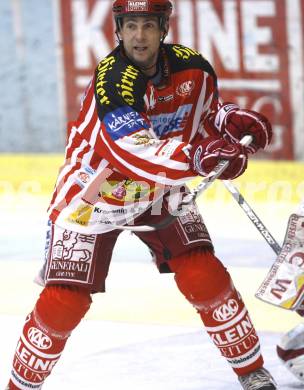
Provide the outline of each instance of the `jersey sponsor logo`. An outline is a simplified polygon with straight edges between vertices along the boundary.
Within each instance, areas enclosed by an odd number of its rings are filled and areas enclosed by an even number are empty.
[[[193,80],[189,80],[180,84],[176,89],[176,93],[180,96],[190,96],[190,95],[193,90],[195,86],[195,82]]]
[[[135,103],[134,88],[134,83],[137,78],[139,74],[139,71],[133,66],[132,65],[128,65],[125,70],[120,74],[122,74],[121,83],[117,83],[116,86],[118,89],[118,94],[121,95],[124,100],[128,105],[132,105]]]
[[[80,181],[85,184],[88,183],[89,179],[90,181],[90,177],[88,173],[82,171],[77,174],[79,175],[77,175]]]
[[[150,116],[150,119],[153,125],[153,128],[156,134],[159,136],[165,135],[169,133],[172,134],[183,131],[185,128],[192,109],[192,103],[187,105],[183,105],[179,107],[177,111],[170,113]]]
[[[135,134],[131,136],[134,140],[135,145],[152,145],[158,142],[160,142],[159,141],[153,138],[148,134],[138,133]]]
[[[167,96],[159,96],[158,98],[158,102],[167,102],[173,100],[174,96],[175,95],[171,94]]]
[[[148,3],[146,0],[142,1],[133,1],[129,0],[128,2],[127,9],[128,12],[141,11],[148,11]]]
[[[93,206],[89,205],[90,204],[83,203],[78,206],[77,209],[70,214],[67,219],[69,222],[78,224],[84,226],[88,226],[90,221],[93,209]],[[60,257],[55,260],[59,260],[62,255],[64,249],[62,245],[56,246],[56,244],[53,248],[53,256],[57,257],[59,256]]]
[[[187,211],[178,218],[179,223],[183,233],[183,240],[184,244],[190,244],[196,242],[200,242],[211,243],[209,234],[200,214],[196,206],[195,205],[187,206]]]
[[[83,168],[77,173],[76,181],[79,186],[83,188],[91,179],[91,177],[95,174],[95,170],[88,166],[87,166]]]
[[[48,264],[48,271],[45,279],[59,282],[62,280],[72,280],[79,283],[89,283],[92,279],[92,262],[96,239],[96,235],[92,234],[82,234],[60,228],[58,225],[54,231],[54,236],[50,260]],[[82,214],[79,215],[78,219],[72,219],[77,217],[77,212],[81,213],[81,204],[73,217],[73,215],[67,218],[69,222],[87,226],[93,210],[93,206],[91,205],[87,216],[87,210],[84,209]]]
[[[122,181],[109,181],[105,186],[101,186],[100,191],[103,198],[108,199],[113,199],[117,201],[126,202],[132,202],[149,197],[155,190],[155,187],[151,187],[147,184],[143,182],[138,182],[131,179],[126,179]]]
[[[51,348],[52,344],[52,342],[50,338],[40,330],[34,327],[30,327],[28,331],[28,338],[31,343],[31,344],[40,349],[45,350]]]
[[[94,213],[103,214],[123,214],[127,213],[127,210],[123,208],[116,209],[112,210],[108,210],[101,208],[97,206],[95,206],[94,211]]]
[[[95,85],[97,96],[98,94],[100,104],[104,104],[106,105],[110,104],[110,101],[106,93],[104,86],[107,82],[105,79],[107,72],[113,68],[112,64],[114,64],[116,60],[115,60],[114,56],[111,56],[106,58],[100,62],[97,68],[97,74],[96,85]]]
[[[173,48],[173,50],[176,56],[184,60],[188,60],[193,56],[200,56],[200,53],[192,49],[179,45],[174,45]]]
[[[144,118],[137,112],[132,109],[132,108],[127,106],[123,106],[109,113],[104,117],[104,121],[106,128],[107,133],[108,133],[114,141],[144,128],[148,128],[148,126],[145,122]]]
[[[214,310],[212,316],[216,321],[222,322],[227,321],[234,317],[238,311],[239,307],[237,301],[233,299],[229,299],[228,301]]]

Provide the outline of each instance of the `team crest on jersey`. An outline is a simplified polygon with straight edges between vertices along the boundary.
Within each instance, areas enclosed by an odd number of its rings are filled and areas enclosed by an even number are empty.
[[[186,96],[190,96],[195,86],[195,82],[193,80],[189,80],[180,84],[176,89],[176,93],[180,96],[184,97]]]
[[[135,132],[144,128],[148,129],[148,125],[140,114],[128,106],[123,106],[109,113],[104,117],[104,121],[106,128],[107,133],[108,133],[114,141],[125,136],[127,136]]]

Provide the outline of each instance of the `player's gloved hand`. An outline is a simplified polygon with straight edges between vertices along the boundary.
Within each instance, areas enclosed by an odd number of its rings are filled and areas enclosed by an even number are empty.
[[[215,116],[215,125],[222,136],[230,142],[235,143],[239,142],[244,135],[253,135],[253,141],[246,149],[248,153],[254,153],[259,149],[264,149],[271,142],[272,136],[272,128],[270,123],[264,115],[254,111],[241,109],[236,105],[232,103],[224,103]]]
[[[192,170],[199,175],[206,176],[213,170],[220,160],[229,160],[230,163],[226,170],[220,175],[219,179],[233,179],[241,175],[247,167],[247,161],[248,159],[245,147],[238,143],[232,144],[221,138],[213,137],[207,137],[201,142],[193,146],[190,152],[190,165]]]

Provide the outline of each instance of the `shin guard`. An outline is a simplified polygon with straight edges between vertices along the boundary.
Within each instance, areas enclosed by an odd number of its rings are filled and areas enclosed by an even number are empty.
[[[260,349],[260,345],[258,337],[247,310],[240,296],[231,283],[230,286],[226,286],[225,290],[212,299],[199,306],[199,313],[209,335],[216,346],[235,372],[239,375],[245,375],[263,366],[263,360]]]
[[[172,264],[172,269],[175,273],[175,279],[179,289],[184,294],[186,298],[198,311],[207,331],[215,345],[226,359],[234,371],[239,375],[244,375],[263,366],[263,359],[261,355],[259,340],[246,308],[239,294],[234,287],[229,274],[220,261],[209,251],[204,251],[196,250],[178,258],[173,259]]]
[[[59,359],[68,338],[71,332],[80,321],[88,309],[91,301],[88,293],[79,291],[76,289],[60,286],[51,286],[45,288],[41,294],[32,313],[29,314],[27,318],[15,352],[9,385],[10,390],[18,390],[41,389],[46,378],[51,372],[53,368]]]

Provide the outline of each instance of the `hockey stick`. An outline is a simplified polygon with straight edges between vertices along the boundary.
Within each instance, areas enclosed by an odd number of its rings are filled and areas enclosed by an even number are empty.
[[[276,254],[278,256],[281,250],[281,247],[269,231],[262,222],[261,220],[253,210],[244,198],[237,188],[232,182],[227,180],[222,181],[226,188],[231,194],[236,201],[256,228]]]
[[[234,185],[228,181],[223,181],[225,186],[266,241],[276,254],[277,258],[271,267],[266,277],[257,291],[255,296],[265,302],[285,309],[295,311],[300,309],[303,310],[304,287],[304,199],[300,204],[296,213],[291,215],[289,219],[284,240],[282,247],[278,244],[271,234]]]
[[[296,213],[290,215],[282,248],[277,242],[234,185],[229,181],[223,181],[225,186],[266,241],[275,253],[277,257],[261,285],[256,292],[255,296],[265,302],[292,311],[303,310],[304,286],[304,199],[300,204]]]
[[[164,220],[159,223],[155,224],[150,224],[137,226],[131,225],[119,225],[115,226],[116,229],[133,231],[134,232],[142,232],[155,231],[164,228],[173,223],[176,218],[180,215],[184,213],[183,207],[188,206],[194,202],[198,195],[199,195],[203,192],[225,171],[229,164],[229,160],[221,160],[213,170],[194,188],[187,194],[179,204],[176,211],[175,210],[174,215],[170,214]],[[244,146],[248,146],[252,141],[252,136],[246,135],[241,139],[240,143]]]

